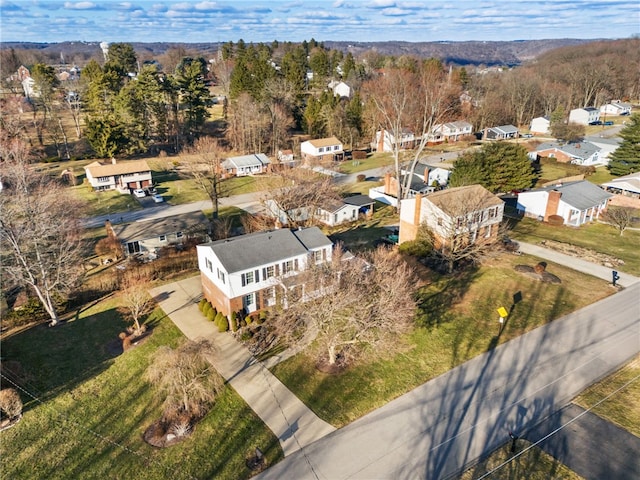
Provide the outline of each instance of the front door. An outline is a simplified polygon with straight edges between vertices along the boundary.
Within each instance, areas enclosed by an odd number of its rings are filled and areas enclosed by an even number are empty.
[[[256,311],[257,307],[256,302],[256,296],[255,292],[244,296],[243,299],[243,307],[245,311],[245,312],[250,313]]]

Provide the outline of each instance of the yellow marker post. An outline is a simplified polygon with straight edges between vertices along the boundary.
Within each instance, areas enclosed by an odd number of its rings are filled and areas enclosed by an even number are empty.
[[[498,314],[499,312],[500,317],[505,318],[508,316],[508,311],[503,307],[499,307],[497,310]]]

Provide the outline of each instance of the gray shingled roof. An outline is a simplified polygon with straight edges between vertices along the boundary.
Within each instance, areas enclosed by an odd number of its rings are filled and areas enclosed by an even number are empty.
[[[199,229],[203,232],[206,232],[208,227],[208,220],[202,212],[198,211],[156,219],[124,224],[112,225],[114,231],[120,241],[124,242],[141,241],[164,235],[174,234],[178,232],[188,233]]]
[[[367,195],[353,195],[343,199],[344,203],[350,205],[358,206],[360,207],[373,204],[376,202]]]
[[[229,163],[238,168],[247,167],[251,167],[257,165],[265,166],[271,163],[269,159],[263,152],[258,154],[254,154],[239,156],[230,157],[223,162],[223,165],[227,168],[229,167]]]
[[[607,199],[612,197],[613,195],[605,191],[599,187],[585,180],[559,185],[552,185],[535,191],[551,191],[555,190],[561,192],[561,200],[578,210],[584,210],[598,205]]]
[[[282,229],[254,233],[208,243],[203,245],[211,248],[228,273],[244,271],[259,265],[274,263],[296,256],[306,254],[309,250],[333,243],[316,227],[311,227],[306,229],[295,231],[287,229]]]
[[[553,142],[543,143],[536,148],[536,152],[552,149],[557,149],[573,157],[587,159],[591,157],[596,152],[601,151],[601,148],[588,141],[581,142],[574,142],[563,144]]]

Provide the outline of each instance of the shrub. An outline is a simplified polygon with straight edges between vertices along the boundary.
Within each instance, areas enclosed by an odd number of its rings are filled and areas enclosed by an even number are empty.
[[[208,316],[209,312],[212,310],[212,306],[211,305],[207,300],[202,309],[203,314],[206,316]]]
[[[0,390],[0,411],[4,413],[9,419],[13,419],[20,416],[22,412],[23,405],[17,390],[10,388]]]
[[[213,309],[209,309],[207,315],[206,313],[206,318],[210,321],[216,321],[217,319],[217,315]]]
[[[225,332],[229,330],[230,319],[229,321],[225,315],[219,314],[217,322],[218,330],[220,332]]]
[[[263,310],[264,311],[260,311],[257,319],[256,322],[259,325],[265,322],[267,318],[267,312]]]
[[[356,178],[357,178],[357,182],[364,182],[366,179],[366,175],[364,174],[358,174]]]
[[[204,313],[204,309],[206,305],[210,305],[208,301],[204,298],[199,302],[199,310]]]

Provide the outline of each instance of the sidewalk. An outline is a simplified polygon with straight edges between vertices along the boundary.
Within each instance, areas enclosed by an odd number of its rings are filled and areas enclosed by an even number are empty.
[[[528,243],[518,241],[521,252],[539,257],[570,268],[583,273],[611,282],[613,269],[609,268],[583,260],[579,258],[564,254],[548,248]],[[619,276],[618,284],[624,287],[628,287],[635,283],[640,281],[640,279],[624,272],[618,272]]]
[[[321,420],[292,393],[239,343],[228,333],[219,333],[213,322],[207,321],[199,310],[198,303],[202,296],[201,291],[200,276],[191,278],[153,289],[150,292],[163,310],[188,339],[205,338],[211,341],[217,348],[217,352],[211,360],[216,369],[231,385],[279,439],[285,456],[293,453],[334,431],[334,427]]]

